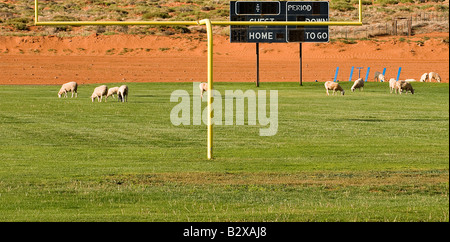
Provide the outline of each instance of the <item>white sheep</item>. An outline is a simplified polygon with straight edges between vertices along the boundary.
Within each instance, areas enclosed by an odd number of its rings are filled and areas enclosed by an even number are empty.
[[[383,82],[385,81],[385,79],[384,75],[380,73],[375,79],[378,81]]]
[[[390,94],[391,93],[393,93],[394,89],[396,94],[397,92],[397,80],[393,78],[392,77],[389,81]]]
[[[411,83],[401,80],[400,79],[397,83],[397,87],[400,94],[402,94],[403,91],[407,92],[405,93],[407,94],[409,90],[413,95],[414,93],[414,89],[412,87]]]
[[[337,92],[335,91],[340,91],[343,96],[345,93],[345,91],[343,89],[338,83],[330,81],[326,81],[328,82],[325,82],[324,87],[325,85],[327,95],[329,95],[328,89],[329,90],[333,90],[333,95]]]
[[[111,87],[113,88],[109,88],[108,91],[107,96],[106,94],[106,99],[111,96],[114,98],[115,98],[114,95],[115,94],[117,94],[119,87]]]
[[[416,79],[405,79],[406,82],[416,82]]]
[[[354,92],[357,87],[360,91],[364,86],[364,80],[361,78],[360,78],[356,80],[355,81],[352,87],[351,86],[351,91]]]
[[[78,84],[75,82],[71,82],[63,84],[61,88],[58,93],[58,96],[60,99],[63,93],[65,94],[65,97],[67,97],[67,92],[72,92],[72,99],[74,95],[75,92],[75,97],[77,97],[77,90]]]
[[[123,102],[127,101],[128,93],[128,87],[127,85],[124,85],[120,86],[117,92],[118,96],[118,101],[121,102],[119,101]]]
[[[377,71],[376,70],[374,77],[374,81],[378,81],[378,78],[381,73]]]
[[[421,82],[426,82],[428,78],[428,73],[425,73],[421,76],[420,81]]]
[[[428,75],[429,81],[430,82],[431,82],[433,78],[434,79],[438,82],[441,82],[441,78],[438,73],[432,72],[431,71]]]
[[[203,98],[203,92],[207,91],[208,89],[208,84],[206,83],[200,83],[199,86],[201,94],[201,98]]]
[[[107,95],[108,89],[106,85],[102,85],[100,86],[95,88],[91,96],[91,99],[93,103],[95,99],[96,97],[100,103],[101,102],[103,97]],[[106,99],[105,97],[105,101],[106,103]]]

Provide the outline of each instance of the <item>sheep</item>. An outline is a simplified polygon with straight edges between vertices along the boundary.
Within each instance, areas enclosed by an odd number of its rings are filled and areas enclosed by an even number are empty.
[[[208,84],[206,83],[200,83],[199,86],[201,94],[201,98],[203,98],[203,92],[207,91],[208,89]]]
[[[426,82],[428,78],[428,73],[425,73],[421,76],[420,81],[421,82]]]
[[[77,90],[78,84],[75,82],[71,82],[63,84],[61,88],[58,93],[58,97],[61,98],[61,97],[64,92],[66,99],[67,97],[67,92],[72,92],[72,99],[74,95],[75,92],[75,97],[77,97]]]
[[[429,81],[430,82],[431,82],[433,78],[434,79],[438,82],[441,82],[441,78],[438,73],[432,72],[431,71],[428,75]]]
[[[334,95],[336,91],[340,91],[343,96],[345,93],[345,91],[343,89],[338,83],[330,81],[326,81],[324,85],[326,90],[327,95],[329,95],[328,89],[329,90],[333,90],[333,95]]]
[[[401,80],[397,82],[397,87],[400,94],[402,94],[402,91],[405,91],[407,95],[408,91],[410,91],[412,95],[413,93],[414,95],[414,89],[412,87],[411,83]]]
[[[115,98],[114,95],[115,94],[117,94],[119,87],[113,87],[111,88],[110,89],[109,87],[108,92],[106,96],[106,100],[109,96],[113,96],[111,97]]]
[[[377,71],[376,70],[374,77],[374,81],[378,81],[378,78],[381,73]]]
[[[107,95],[108,89],[106,85],[102,85],[100,86],[95,88],[91,96],[91,99],[93,103],[96,97],[100,103],[102,101],[102,97]],[[106,99],[105,97],[105,101],[106,103]]]
[[[393,93],[394,89],[396,94],[397,92],[397,80],[393,78],[392,77],[389,81],[390,94],[391,93]]]
[[[380,75],[379,73],[377,77],[374,78],[378,81],[383,82],[385,81],[385,79],[384,75],[380,73]]]
[[[120,102],[124,102],[126,101],[127,103],[128,91],[128,87],[127,85],[124,85],[120,86],[117,92],[118,96],[118,101]]]
[[[395,87],[395,92],[399,94],[401,94],[402,90],[401,86],[402,86],[403,83],[407,83],[403,80],[398,80],[397,82],[396,80]]]
[[[406,82],[416,82],[416,80],[414,79],[405,79]]]
[[[360,78],[356,80],[351,88],[351,91],[354,92],[357,87],[360,91],[364,86],[364,80],[361,78]]]

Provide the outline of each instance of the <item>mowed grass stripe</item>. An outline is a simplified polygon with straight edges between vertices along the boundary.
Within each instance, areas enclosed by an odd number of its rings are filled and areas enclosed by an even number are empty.
[[[278,185],[301,186],[317,185],[318,186],[368,186],[366,187],[395,186],[401,184],[420,187],[429,184],[444,184],[448,182],[448,170],[427,170],[425,171],[400,171],[368,172],[315,172],[277,173],[263,172],[255,173],[243,172],[233,173],[227,172],[223,173],[201,172],[152,173],[111,175],[104,177],[105,181],[122,185],[134,185],[138,184],[151,185],[155,185],[168,183],[177,184],[206,185]]]

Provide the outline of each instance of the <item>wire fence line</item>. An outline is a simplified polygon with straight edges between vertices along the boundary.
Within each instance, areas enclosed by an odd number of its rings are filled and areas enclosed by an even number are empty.
[[[423,12],[405,17],[397,17],[383,23],[377,23],[367,24],[360,27],[354,27],[350,28],[346,26],[336,26],[330,27],[330,31],[332,31],[334,37],[337,38],[353,39],[368,38],[379,36],[413,36],[420,28],[432,25],[436,28],[445,31],[449,31],[449,15],[447,14],[427,13]]]

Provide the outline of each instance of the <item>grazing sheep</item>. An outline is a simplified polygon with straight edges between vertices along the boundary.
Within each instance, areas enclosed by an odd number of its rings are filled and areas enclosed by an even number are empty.
[[[119,87],[113,87],[111,88],[110,89],[109,87],[108,92],[106,96],[106,100],[109,96],[113,96],[111,97],[115,98],[114,95],[115,94],[117,94]]]
[[[336,91],[340,91],[343,96],[345,93],[345,91],[343,89],[338,83],[330,81],[326,81],[328,82],[325,82],[324,87],[325,85],[327,95],[329,95],[328,89],[329,90],[333,90],[333,95],[334,95]]]
[[[407,94],[409,90],[413,95],[414,93],[414,89],[412,87],[411,83],[410,83],[402,80],[397,82],[397,87],[400,94],[402,94],[403,91],[407,92],[405,93]]]
[[[421,82],[426,82],[428,78],[428,73],[425,73],[421,76],[420,81]]]
[[[108,89],[106,85],[102,85],[100,86],[95,88],[91,96],[92,103],[93,102],[96,97],[100,103],[102,101],[102,97],[107,95]],[[105,101],[106,103],[106,99],[105,97]]]
[[[392,78],[389,80],[389,83],[390,93],[393,93],[394,89],[396,94],[397,93],[397,89],[398,89],[396,85],[397,85],[397,83],[396,79]]]
[[[208,84],[206,83],[200,83],[199,86],[201,94],[201,98],[203,98],[203,92],[207,91],[208,89]]]
[[[70,82],[68,83],[63,84],[61,88],[58,93],[58,96],[60,99],[63,93],[65,94],[65,97],[67,97],[67,92],[72,92],[72,99],[75,92],[75,97],[77,97],[77,90],[78,84],[75,82]]]
[[[383,82],[385,81],[385,79],[384,75],[380,73],[375,79],[378,81]]]
[[[361,88],[365,87],[364,86],[364,80],[361,78],[360,78],[356,80],[355,81],[352,87],[351,86],[351,91],[354,92],[357,87],[361,92]]]
[[[396,80],[395,87],[395,92],[399,94],[401,94],[402,90],[402,84],[407,82],[403,81],[405,80],[398,80],[397,82]]]
[[[428,74],[429,82],[433,81],[431,80],[434,79],[438,82],[441,82],[441,79],[438,73],[432,72],[431,72]]]
[[[377,71],[376,70],[374,77],[374,81],[378,81],[378,78],[381,73]]]
[[[124,85],[120,86],[117,92],[118,96],[118,101],[120,102],[124,102],[126,101],[127,103],[128,91],[128,87],[127,85]]]

